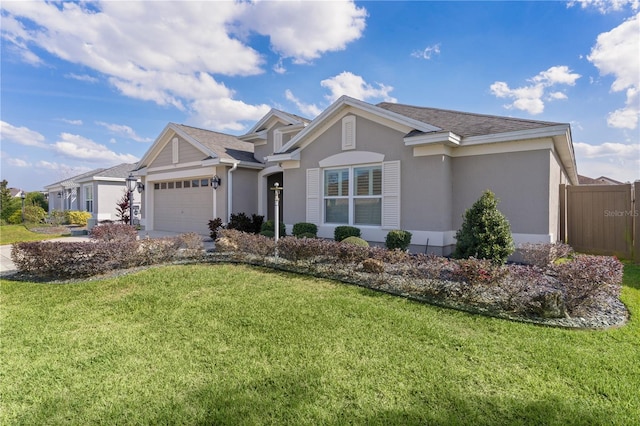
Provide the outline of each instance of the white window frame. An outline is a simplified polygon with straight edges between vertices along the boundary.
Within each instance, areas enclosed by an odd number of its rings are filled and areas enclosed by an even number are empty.
[[[84,185],[83,188],[83,195],[85,207],[85,211],[92,213],[94,212],[94,201],[93,186],[92,184],[90,185]]]
[[[321,175],[322,183],[321,187],[322,195],[322,223],[326,225],[345,225],[363,227],[370,227],[381,228],[383,224],[383,194],[382,187],[380,194],[374,195],[355,195],[355,169],[379,167],[383,179],[383,163],[374,163],[372,164],[363,164],[335,167],[330,167],[321,169]],[[355,199],[380,199],[380,224],[363,224],[355,223]],[[326,172],[333,170],[348,170],[348,194],[344,195],[330,196],[326,195]],[[344,199],[348,200],[348,222],[327,222],[326,202],[330,199]],[[381,186],[385,183],[381,181]]]

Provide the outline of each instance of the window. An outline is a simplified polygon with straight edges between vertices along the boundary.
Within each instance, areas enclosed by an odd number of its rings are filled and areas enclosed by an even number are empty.
[[[182,181],[178,181],[176,182],[175,183],[175,188],[177,189],[181,189],[182,187]]]
[[[329,169],[324,171],[324,213],[325,223],[381,226],[382,198],[382,166],[367,166],[336,169]]]
[[[209,179],[201,179],[200,184],[201,187],[205,187],[209,186]]]
[[[183,187],[186,188],[190,188],[191,184],[191,181],[184,181],[183,183]]]
[[[174,189],[174,182],[168,182],[167,190],[168,189]]]
[[[85,211],[93,213],[93,185],[89,185],[84,187],[85,209]]]
[[[155,190],[159,190],[160,188],[160,184],[158,183],[154,183],[154,188]]]
[[[192,180],[191,185],[191,187],[195,188],[199,187],[199,185],[200,181],[196,179],[197,180]]]

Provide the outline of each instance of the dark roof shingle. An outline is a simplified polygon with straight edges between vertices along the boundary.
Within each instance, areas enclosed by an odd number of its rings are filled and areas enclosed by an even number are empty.
[[[175,125],[191,137],[210,149],[221,159],[234,160],[248,162],[258,163],[253,156],[254,146],[252,143],[242,141],[235,136],[180,124]]]
[[[463,137],[478,136],[533,129],[559,125],[559,123],[495,116],[424,107],[420,107],[386,102],[383,102],[376,105],[376,106],[392,112],[435,126]]]

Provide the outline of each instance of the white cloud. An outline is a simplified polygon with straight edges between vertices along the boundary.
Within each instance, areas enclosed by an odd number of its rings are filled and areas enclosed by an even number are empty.
[[[253,31],[269,37],[272,49],[284,58],[292,58],[294,63],[306,63],[318,58],[326,52],[344,50],[347,44],[361,37],[365,28],[367,13],[365,8],[356,6],[353,1],[334,1],[328,2],[314,1],[292,2],[259,1],[254,3],[243,3],[243,9],[240,19],[242,28],[249,32]]]
[[[66,119],[63,118],[59,120],[62,121],[68,124],[76,126],[80,126],[84,123],[83,122],[82,120],[78,120]]]
[[[42,148],[46,148],[48,146],[44,143],[45,139],[43,135],[26,127],[16,127],[4,121],[0,121],[0,140],[16,143],[22,145]]]
[[[603,14],[620,11],[624,9],[628,6],[633,10],[638,10],[640,4],[640,0],[572,0],[567,3],[567,7],[572,7],[579,4],[582,9],[590,8],[594,8]]]
[[[412,52],[411,55],[413,57],[422,59],[429,60],[436,54],[440,54],[440,44],[438,44],[431,46],[427,46],[425,49]]]
[[[53,144],[53,149],[58,153],[68,158],[84,160],[85,161],[115,164],[124,162],[131,163],[137,162],[140,159],[130,154],[118,154],[108,149],[105,145],[99,144],[87,138],[81,136],[63,132],[60,136],[61,139]]]
[[[15,158],[8,158],[7,161],[8,164],[15,167],[25,168],[33,166],[32,165],[32,164],[21,159]]]
[[[504,106],[508,109],[514,108],[525,111],[533,115],[543,113],[545,104],[542,99],[544,98],[549,101],[561,99],[567,99],[566,94],[557,91],[551,92],[545,97],[546,90],[560,84],[565,85],[574,86],[577,79],[581,77],[580,74],[574,73],[566,66],[553,66],[528,80],[531,84],[514,89],[510,88],[506,82],[496,81],[490,86],[490,90],[493,95],[499,98],[506,98],[515,99],[512,103]]]
[[[97,120],[96,124],[104,127],[114,134],[120,135],[135,141],[140,142],[149,142],[153,140],[150,138],[145,138],[138,136],[134,130],[129,126],[103,122]]]
[[[592,145],[580,142],[573,142],[579,174],[594,178],[601,176],[606,176],[623,182],[636,180],[640,179],[640,144],[604,143],[600,145]]]
[[[292,93],[288,88],[285,92],[286,99],[294,103],[296,106],[306,117],[313,118],[319,115],[323,110],[314,104],[306,104],[302,102],[296,97]]]
[[[366,10],[352,1],[332,2],[137,2],[63,2],[51,3],[29,2],[3,2],[2,37],[7,44],[30,63],[42,62],[35,53],[42,51],[103,75],[106,81],[126,96],[175,107],[190,114],[192,124],[215,125],[217,129],[238,129],[240,121],[259,119],[265,105],[250,105],[234,99],[235,93],[222,84],[217,76],[248,76],[263,73],[266,58],[249,44],[255,34],[269,37],[271,48],[281,59],[272,69],[278,74],[286,71],[281,58],[291,58],[294,63],[307,63],[326,53],[343,49],[351,42],[361,37],[365,26]],[[69,78],[89,82],[96,82],[90,75],[67,74]],[[237,115],[233,116],[224,109],[230,106]]]
[[[614,80],[610,88],[614,92],[626,91],[627,99],[624,107],[610,113],[607,122],[610,127],[634,129],[637,127],[640,114],[640,99],[638,94],[640,90],[640,62],[638,54],[640,50],[640,38],[637,31],[640,26],[640,12],[612,30],[598,35],[596,43],[587,59],[598,68],[601,75],[614,75]]]
[[[325,97],[329,102],[333,102],[343,95],[347,95],[363,101],[369,99],[378,98],[388,102],[397,102],[396,98],[391,97],[389,93],[393,90],[393,86],[389,86],[376,82],[377,88],[368,83],[361,77],[350,72],[345,71],[335,76],[321,81],[321,86],[329,89],[331,93]]]
[[[65,75],[65,77],[76,80],[91,83],[97,83],[99,80],[95,77],[90,76],[85,74],[86,75],[79,75],[74,73],[70,73]]]

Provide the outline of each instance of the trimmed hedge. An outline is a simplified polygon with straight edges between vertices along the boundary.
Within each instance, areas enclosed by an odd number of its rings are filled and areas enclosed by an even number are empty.
[[[273,220],[267,220],[267,221],[263,223],[260,232],[269,231],[273,232],[273,237],[275,234],[275,224]],[[283,222],[279,222],[279,237],[283,237],[286,236],[286,227],[284,223]]]
[[[300,222],[293,225],[292,235],[300,238],[305,237],[309,238],[313,237],[313,238],[317,237],[318,228],[316,224],[304,222]]]
[[[365,240],[361,238],[353,236],[341,240],[341,243],[350,244],[362,247],[369,247],[369,243]]]
[[[351,226],[342,225],[336,227],[334,231],[334,240],[339,242],[351,236],[356,237],[361,237],[361,229]]]
[[[88,219],[92,218],[92,214],[88,212],[84,211],[65,211],[66,219],[68,223],[77,225],[82,226],[86,226],[88,222]]]
[[[385,244],[387,249],[391,250],[398,249],[403,251],[407,250],[409,246],[411,241],[412,235],[409,231],[401,230],[393,230],[388,232],[385,238]]]

